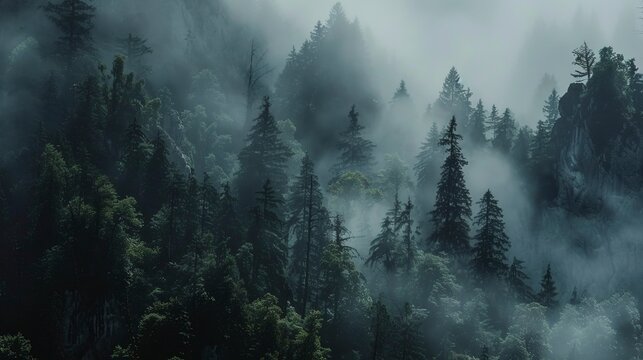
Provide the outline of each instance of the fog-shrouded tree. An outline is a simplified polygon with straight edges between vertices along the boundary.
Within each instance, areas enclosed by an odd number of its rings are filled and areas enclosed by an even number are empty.
[[[437,180],[436,172],[440,150],[440,134],[436,122],[433,123],[430,130],[427,135],[425,140],[422,144],[419,153],[416,157],[416,164],[413,166],[417,177],[417,186],[422,191],[426,191],[429,186],[433,186],[435,180]]]
[[[459,143],[463,137],[456,132],[457,125],[455,117],[452,117],[447,129],[440,140],[439,145],[445,147],[446,158],[441,168],[441,175],[438,186],[434,208],[431,212],[433,230],[427,240],[430,246],[454,256],[468,255],[470,251],[469,236],[469,225],[468,221],[471,217],[471,199],[465,183],[463,168],[467,163],[464,157]]]
[[[540,285],[540,290],[537,295],[537,299],[539,303],[546,307],[550,309],[556,307],[558,304],[558,300],[556,299],[558,295],[557,289],[551,272],[551,266],[552,265],[548,264],[547,268],[542,278]]]
[[[490,190],[487,190],[479,202],[480,209],[474,220],[475,225],[479,227],[474,237],[475,243],[472,250],[473,254],[470,265],[474,276],[480,283],[492,279],[501,279],[506,275],[508,268],[506,254],[509,248],[510,244],[508,237],[505,232],[505,227],[502,210]]]
[[[266,180],[270,180],[278,197],[282,197],[285,192],[287,183],[286,169],[288,160],[292,155],[292,151],[280,138],[280,132],[275,119],[271,112],[271,105],[270,100],[266,95],[261,106],[261,111],[248,135],[246,145],[239,154],[239,169],[237,174],[236,185],[239,206],[243,211],[251,208],[255,202],[254,193],[259,190]]]
[[[464,87],[460,80],[460,76],[455,67],[452,67],[444,80],[439,96],[431,110],[435,112],[437,116],[447,118],[454,116],[465,125],[471,111],[471,103],[470,99],[472,95],[470,91]]]
[[[333,168],[337,175],[347,171],[358,171],[364,174],[370,174],[372,166],[374,162],[373,153],[375,146],[371,141],[364,138],[362,133],[364,128],[359,122],[359,114],[356,110],[355,105],[353,105],[348,115],[349,123],[347,128],[340,135],[338,149],[340,151],[339,160]]]
[[[542,110],[543,111],[544,119],[548,131],[551,132],[554,125],[559,116],[559,102],[560,98],[555,88],[552,91],[546,100]]]
[[[410,303],[405,303],[404,307],[401,314],[395,318],[393,327],[394,331],[393,338],[393,344],[391,348],[390,358],[398,360],[420,360],[425,359],[424,351],[422,341],[422,332],[420,328],[421,323],[418,315]]]
[[[500,152],[504,154],[509,154],[512,148],[513,143],[516,129],[515,121],[511,112],[510,109],[507,108],[499,119],[495,127],[494,136],[492,143],[494,148]]]
[[[401,232],[401,238],[398,245],[399,260],[400,266],[408,275],[417,261],[418,251],[416,241],[416,235],[419,235],[419,231],[413,227],[414,223],[412,216],[414,205],[409,197],[400,214],[400,220],[398,223],[398,227]]]
[[[475,108],[471,114],[469,121],[469,126],[468,133],[469,137],[473,144],[477,145],[481,145],[485,144],[487,140],[485,135],[487,118],[485,109],[482,100],[479,100]]]
[[[126,37],[118,39],[117,44],[117,48],[126,59],[127,65],[139,75],[144,75],[148,70],[143,63],[143,57],[153,53],[152,48],[147,44],[147,40],[131,33],[129,33]]]
[[[410,98],[406,85],[406,82],[403,80],[401,80],[399,86],[395,92],[393,97],[393,101],[402,101]]]
[[[84,54],[91,54],[95,51],[94,44],[91,32],[94,26],[93,21],[95,14],[95,7],[87,1],[79,0],[63,0],[56,3],[48,1],[44,8],[48,16],[61,33],[57,43],[59,53],[72,61],[77,57]]]
[[[507,284],[510,292],[518,301],[525,302],[531,302],[534,298],[531,287],[526,283],[529,281],[529,277],[525,273],[523,264],[524,262],[514,257],[507,273]]]
[[[372,337],[371,346],[371,353],[369,358],[373,360],[386,359],[390,342],[389,338],[392,330],[392,322],[389,314],[386,305],[381,302],[381,300],[376,300],[371,306],[369,311],[371,319],[370,332]]]
[[[579,67],[571,75],[581,81],[586,77],[588,82],[591,77],[593,68],[595,63],[596,59],[595,55],[592,49],[588,47],[587,43],[585,41],[582,45],[572,51],[574,58],[573,65]]]
[[[532,130],[526,126],[522,126],[518,131],[515,138],[511,151],[511,156],[515,163],[519,169],[525,169],[529,166],[531,143],[532,145]]]
[[[396,251],[397,247],[397,237],[394,228],[394,223],[388,215],[382,221],[379,234],[372,240],[366,264],[373,266],[377,264],[381,264],[386,273],[390,275],[390,274],[394,273],[397,267]]]
[[[289,276],[294,279],[293,287],[296,298],[300,303],[301,313],[305,315],[308,302],[312,294],[311,288],[318,289],[319,270],[323,248],[327,242],[329,215],[323,204],[323,197],[320,185],[314,169],[314,165],[307,153],[302,160],[300,172],[292,186],[288,203],[289,213],[287,223],[290,233],[294,239],[289,269]]]
[[[493,104],[486,122],[486,130],[491,132],[490,140],[493,141],[494,138],[495,140],[496,134],[496,129],[500,120],[500,117],[499,112],[497,106]]]

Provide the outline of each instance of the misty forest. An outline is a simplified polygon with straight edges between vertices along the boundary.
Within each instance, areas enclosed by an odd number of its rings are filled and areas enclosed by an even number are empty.
[[[643,78],[635,58],[643,58],[643,27],[639,1],[460,1],[265,0],[1,0],[0,5],[0,359],[381,359],[576,360],[643,359],[643,264]]]

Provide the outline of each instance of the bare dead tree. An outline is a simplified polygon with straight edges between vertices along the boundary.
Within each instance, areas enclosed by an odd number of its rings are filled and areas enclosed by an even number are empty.
[[[246,73],[246,117],[245,115],[246,122],[250,117],[252,107],[256,99],[256,88],[261,79],[270,74],[273,70],[266,61],[266,57],[267,51],[265,50],[261,51],[253,39],[251,44],[248,67]]]

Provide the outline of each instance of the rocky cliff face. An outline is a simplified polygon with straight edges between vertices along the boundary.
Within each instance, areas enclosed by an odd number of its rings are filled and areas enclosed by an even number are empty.
[[[623,204],[624,199],[631,199],[631,194],[639,192],[641,181],[641,167],[643,156],[638,128],[627,114],[620,111],[623,107],[598,105],[596,96],[582,84],[575,83],[570,85],[566,94],[561,98],[559,108],[561,117],[556,123],[552,131],[552,146],[557,186],[557,194],[555,202],[558,206],[577,214],[593,214],[610,210]]]

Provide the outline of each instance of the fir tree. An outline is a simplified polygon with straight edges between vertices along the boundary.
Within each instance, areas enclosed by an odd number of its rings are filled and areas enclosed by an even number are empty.
[[[405,303],[402,314],[395,319],[394,328],[394,343],[392,347],[392,351],[391,358],[398,360],[416,360],[425,359],[424,353],[421,340],[422,336],[420,328],[420,323],[412,307],[409,303]]]
[[[469,127],[469,135],[473,143],[477,145],[481,145],[485,144],[487,140],[485,135],[486,123],[486,112],[483,105],[482,100],[479,100],[477,104],[475,109],[471,115]]]
[[[511,265],[509,268],[507,275],[507,280],[508,286],[511,292],[516,299],[522,302],[529,302],[533,300],[532,290],[527,283],[529,277],[524,273],[523,262],[514,257]]]
[[[152,48],[147,45],[147,39],[142,38],[129,32],[127,37],[118,40],[118,48],[122,55],[126,57],[129,66],[133,66],[133,69],[140,75],[148,71],[148,69],[143,66],[142,59],[145,55],[152,54],[153,52]]]
[[[402,231],[401,239],[398,252],[399,252],[400,262],[408,275],[415,264],[417,256],[417,247],[415,243],[415,236],[418,232],[413,226],[414,222],[411,216],[414,206],[410,199],[410,197],[404,205],[404,208],[401,213],[401,218],[399,225]]]
[[[473,272],[473,276],[480,282],[496,278],[501,278],[506,275],[508,267],[506,263],[506,254],[510,245],[509,240],[505,232],[502,210],[499,206],[497,201],[488,189],[479,202],[480,210],[476,216],[474,223],[478,226],[478,230],[474,238],[476,242],[473,248],[473,257],[471,261],[471,268]]]
[[[228,183],[225,183],[220,197],[215,218],[215,237],[217,244],[224,244],[233,254],[238,251],[242,244],[242,235],[241,222],[237,214],[236,207],[237,203],[236,199],[233,195]]]
[[[400,84],[393,97],[393,102],[406,100],[410,97],[407,90],[405,81],[401,80]]]
[[[582,78],[587,78],[587,82],[591,77],[593,68],[595,61],[595,55],[593,51],[589,48],[585,41],[581,46],[573,50],[574,60],[572,64],[580,68],[574,71],[571,75],[576,78],[580,78],[582,82]]]
[[[528,167],[529,162],[530,158],[531,138],[531,129],[524,125],[518,132],[511,151],[512,158],[517,166],[522,169]]]
[[[578,293],[576,287],[574,287],[570,298],[569,303],[571,305],[579,305],[581,302],[581,298]]]
[[[373,338],[371,345],[371,353],[370,360],[386,359],[387,347],[387,339],[391,330],[391,320],[386,307],[379,299],[378,301],[374,302],[370,309],[371,317],[371,322],[370,331]]]
[[[540,304],[550,309],[556,307],[558,303],[556,299],[557,295],[558,295],[555,283],[552,276],[551,271],[551,266],[548,264],[546,271],[544,274],[540,286],[541,284],[540,290],[537,296]]]
[[[252,211],[252,223],[249,229],[248,242],[252,244],[253,252],[252,286],[256,289],[258,295],[267,292],[278,295],[283,300],[287,294],[285,271],[287,263],[287,251],[283,229],[284,225],[278,213],[282,201],[272,187],[270,180],[266,180],[261,190],[257,194],[257,205]]]
[[[167,195],[167,189],[170,172],[170,164],[167,158],[168,154],[165,142],[160,133],[157,133],[156,139],[154,140],[152,153],[148,161],[145,169],[144,188],[143,195],[144,215],[149,217],[158,211]]]
[[[425,189],[429,186],[433,186],[433,181],[434,183],[437,159],[439,152],[440,135],[438,131],[437,124],[434,122],[421,147],[419,153],[416,157],[416,164],[413,166],[417,176],[417,183],[419,188]]]
[[[337,176],[346,171],[358,171],[364,174],[369,174],[374,161],[372,152],[375,146],[370,140],[363,138],[362,131],[364,128],[359,122],[359,114],[353,105],[348,115],[349,121],[349,125],[347,129],[340,134],[339,145],[340,155],[339,162],[333,167]]]
[[[48,1],[44,8],[50,19],[62,34],[58,39],[57,45],[61,54],[72,60],[82,54],[90,54],[94,52],[93,41],[91,34],[93,26],[93,20],[95,11],[95,7],[82,0],[64,0],[56,4]]]
[[[394,229],[394,224],[390,217],[387,215],[381,223],[380,233],[372,240],[366,264],[371,266],[380,263],[388,275],[394,272],[397,266],[396,252],[397,246],[397,238]]]
[[[446,158],[441,168],[441,176],[438,186],[434,208],[431,212],[432,217],[433,231],[428,240],[430,244],[434,244],[438,251],[444,251],[451,255],[463,256],[470,252],[469,235],[469,227],[468,220],[471,216],[471,198],[465,184],[463,168],[467,163],[462,153],[459,142],[463,137],[455,132],[457,126],[455,116],[450,121],[447,130],[440,140],[440,146],[445,146]]]
[[[134,118],[127,129],[126,140],[123,164],[123,169],[121,175],[121,188],[124,193],[140,199],[143,191],[143,179],[145,166],[147,159],[147,154],[146,150],[147,140],[136,118]]]
[[[548,132],[550,133],[555,123],[559,116],[559,101],[560,99],[556,89],[553,89],[551,93],[548,97],[543,107],[543,113],[545,120],[545,124]]]
[[[260,115],[255,119],[255,123],[251,129],[247,139],[247,144],[241,151],[239,155],[240,168],[237,174],[237,181],[236,186],[240,208],[245,210],[251,207],[255,201],[252,196],[269,178],[274,185],[274,189],[280,198],[284,192],[287,181],[287,177],[285,171],[288,159],[292,156],[292,152],[280,138],[280,133],[275,120],[270,111],[271,104],[268,97],[264,97]]]
[[[501,118],[499,119],[494,132],[493,147],[504,154],[508,154],[512,148],[515,132],[515,122],[512,115],[510,110],[506,108]]]
[[[500,118],[498,110],[495,104],[493,104],[488,119],[486,123],[486,129],[487,131],[491,131],[491,140],[495,139],[496,137],[496,131],[499,121],[500,123]]]
[[[433,107],[434,111],[439,111],[438,116],[450,117],[454,116],[459,119],[469,119],[469,115],[471,111],[471,105],[470,101],[471,93],[460,81],[460,76],[454,66],[450,70],[443,83],[442,89],[436,102]]]
[[[315,279],[318,273],[321,254],[325,241],[328,218],[327,213],[323,205],[323,197],[317,175],[314,171],[314,165],[307,153],[302,160],[300,172],[291,189],[291,195],[288,201],[289,215],[288,222],[289,232],[296,238],[292,248],[292,257],[289,272],[291,277],[295,278],[295,287],[301,306],[301,313],[305,314],[312,288],[317,286]]]

